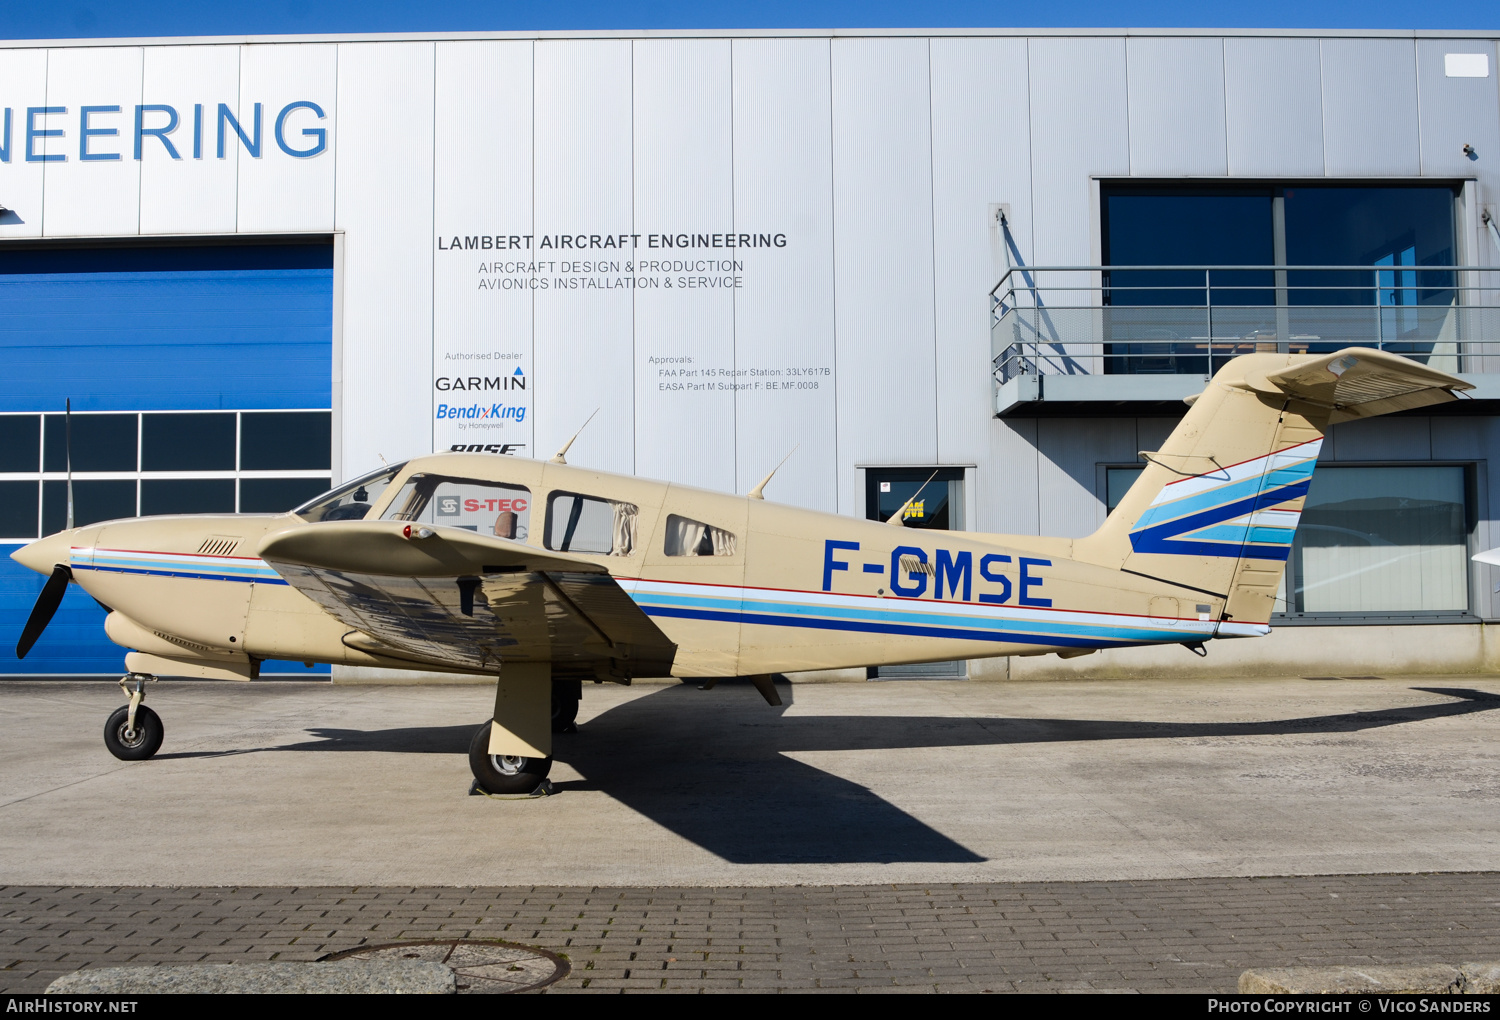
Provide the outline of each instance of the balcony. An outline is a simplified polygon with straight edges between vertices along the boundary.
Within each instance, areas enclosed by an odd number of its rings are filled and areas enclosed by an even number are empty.
[[[1397,353],[1466,378],[1477,388],[1451,411],[1500,414],[1500,271],[1493,267],[1378,265],[1352,266],[1044,266],[1011,268],[990,293],[992,356],[998,417],[1181,415],[1183,398],[1201,391],[1206,380],[1231,357],[1254,352],[1325,353],[1349,346],[1367,346]]]

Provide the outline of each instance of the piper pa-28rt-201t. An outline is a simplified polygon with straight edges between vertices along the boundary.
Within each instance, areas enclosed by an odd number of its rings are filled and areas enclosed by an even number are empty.
[[[550,769],[552,732],[573,722],[583,681],[628,683],[635,677],[750,678],[769,702],[780,703],[770,678],[777,673],[1011,655],[1080,655],[1107,648],[1179,642],[1201,653],[1204,641],[1265,635],[1325,430],[1330,424],[1453,400],[1469,383],[1406,358],[1370,349],[1350,348],[1326,355],[1250,354],[1230,360],[1211,380],[1159,451],[1145,451],[1142,475],[1096,533],[1078,539],[901,529],[901,510],[888,522],[868,521],[766,502],[760,489],[740,497],[567,465],[486,454],[448,453],[420,457],[357,479],[287,514],[174,516],[111,521],[63,531],[18,549],[13,558],[48,578],[16,651],[27,654],[73,582],[109,609],[105,632],[125,649],[127,703],[110,716],[104,736],[109,750],[123,760],[149,759],[162,744],[162,721],[141,702],[145,681],[161,675],[254,680],[264,659],[498,676],[493,718],[476,733],[469,757],[478,785],[491,793],[532,793]]]

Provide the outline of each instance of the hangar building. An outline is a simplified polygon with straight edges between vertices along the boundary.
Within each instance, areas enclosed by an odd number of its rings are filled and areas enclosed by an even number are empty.
[[[458,447],[546,458],[598,408],[569,462],[744,493],[791,450],[768,498],[858,516],[893,512],[931,476],[908,525],[1073,536],[1092,532],[1215,366],[1246,350],[1322,351],[1357,342],[1404,353],[1472,380],[1472,399],[1436,411],[1338,426],[1324,447],[1273,635],[1195,660],[1180,648],[968,664],[969,676],[1182,668],[1341,673],[1488,668],[1500,577],[1468,557],[1497,543],[1500,482],[1487,469],[1500,441],[1500,239],[1493,218],[1500,186],[1500,106],[1494,34],[990,30],[560,34],[73,41],[0,47],[0,542],[14,544],[63,526],[70,471],[78,523],[144,513],[283,510],[339,480],[415,454]],[[27,661],[0,641],[0,671],[65,675],[119,672],[121,653],[102,636],[102,609],[77,590]],[[0,632],[18,632],[42,579],[0,558]],[[906,673],[963,673],[963,662]]]

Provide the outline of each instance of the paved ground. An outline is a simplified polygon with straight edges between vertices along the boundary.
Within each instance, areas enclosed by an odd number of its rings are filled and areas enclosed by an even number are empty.
[[[149,695],[168,729],[162,754],[147,764],[109,758],[98,735],[119,691],[101,683],[0,683],[0,988],[27,992],[87,963],[147,960],[310,958],[367,942],[436,935],[506,937],[566,952],[576,969],[564,988],[838,987],[1231,989],[1241,969],[1304,963],[1440,962],[1500,957],[1500,678],[1078,682],[1062,684],[897,683],[799,686],[773,711],[748,686],[589,688],[578,734],[559,738],[556,796],[527,802],[468,797],[465,748],[492,698],[487,689],[161,683]]]
[[[309,684],[157,684],[147,700],[165,718],[166,742],[154,761],[126,764],[109,757],[99,734],[121,695],[112,685],[0,683],[0,882],[33,885],[691,885],[886,884],[1492,870],[1500,866],[1500,677],[1414,680],[1016,683],[906,682],[798,686],[775,711],[747,686],[589,687],[579,733],[558,739],[557,797],[521,802],[468,797],[467,744],[493,699],[485,687],[339,687]]]
[[[307,960],[365,943],[444,937],[502,938],[545,947],[566,955],[574,971],[552,990],[560,992],[792,990],[1082,991],[1107,990],[1233,992],[1240,971],[1255,966],[1437,962],[1500,958],[1500,876],[1493,874],[1114,882],[767,888],[239,888],[0,888],[0,991],[37,992],[58,975],[87,966],[153,962]]]

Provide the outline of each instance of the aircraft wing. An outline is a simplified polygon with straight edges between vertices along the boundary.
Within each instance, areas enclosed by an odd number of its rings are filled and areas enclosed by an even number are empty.
[[[1331,423],[1389,413],[1458,399],[1456,391],[1474,389],[1473,385],[1455,376],[1388,352],[1356,347],[1303,360],[1288,367],[1245,380],[1254,390],[1285,393],[1297,399],[1332,408]]]
[[[572,673],[591,673],[599,677],[667,676],[677,649],[604,567],[595,562],[461,529],[410,525],[397,521],[346,521],[297,526],[266,536],[258,555],[286,581],[354,631],[344,642],[366,652],[491,673],[504,661],[551,662]]]

